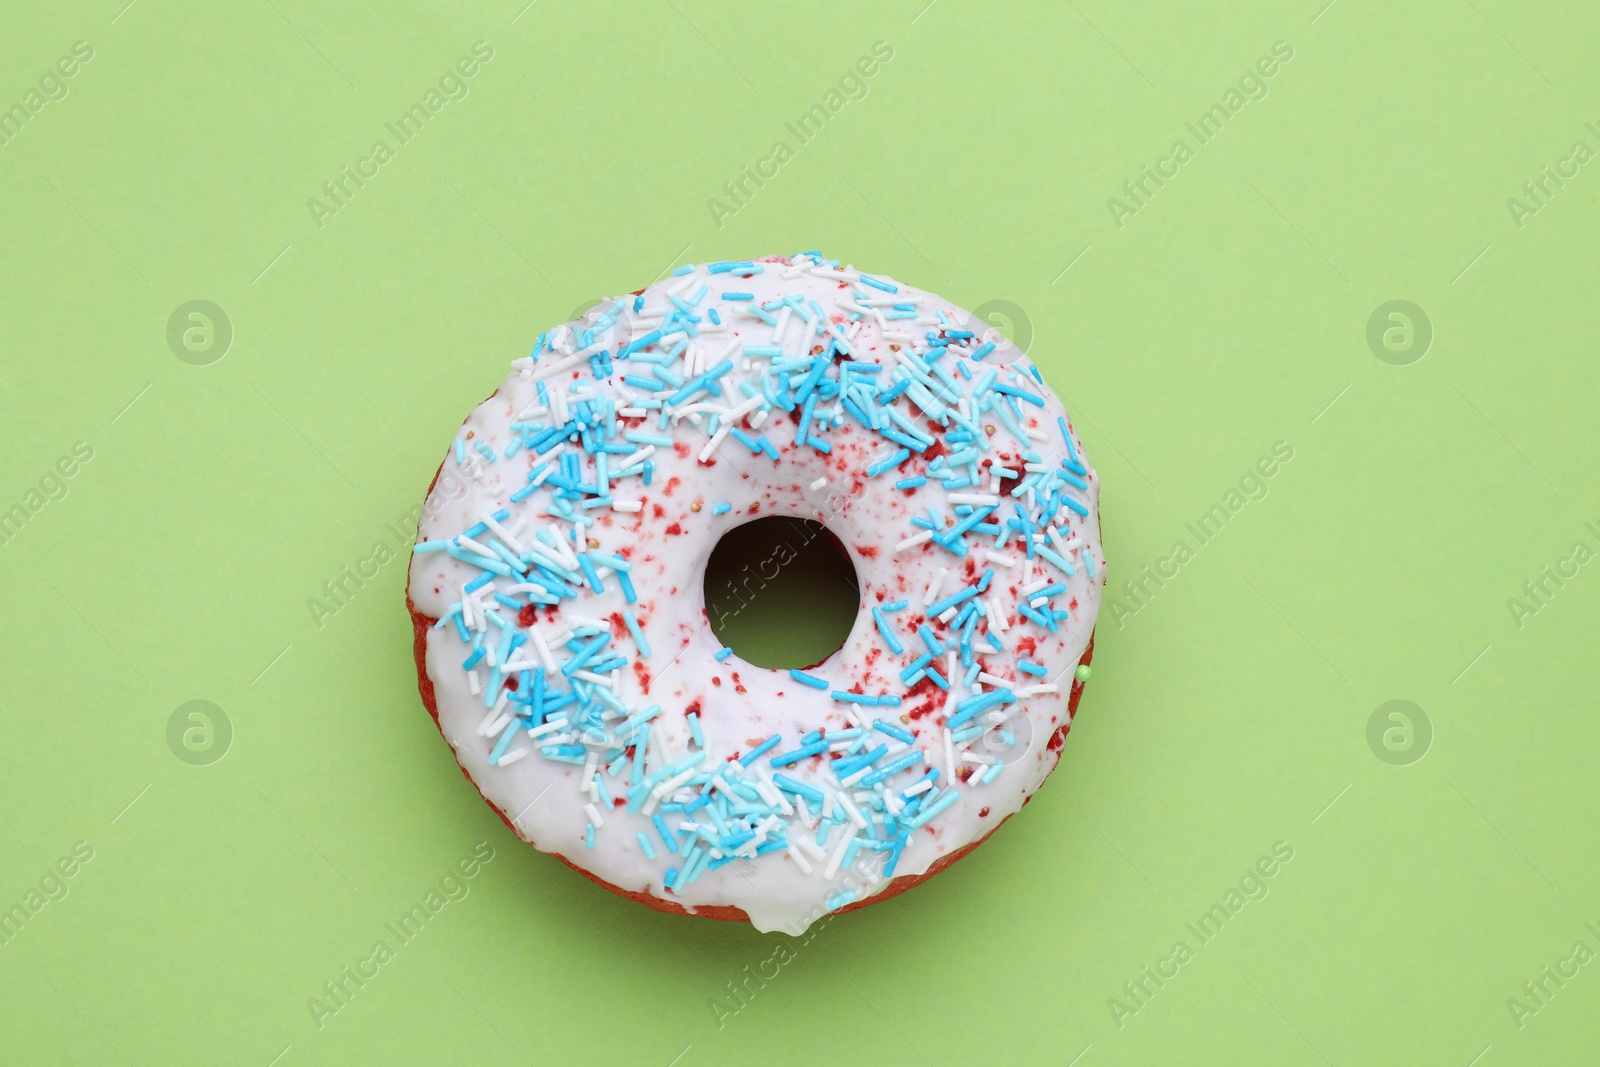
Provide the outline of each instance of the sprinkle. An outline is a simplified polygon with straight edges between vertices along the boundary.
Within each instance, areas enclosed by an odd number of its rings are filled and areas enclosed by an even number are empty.
[[[872,728],[888,735],[907,744],[915,743],[915,737],[909,732],[899,727],[881,720],[873,720]]]
[[[790,669],[788,673],[793,679],[813,688],[820,689],[828,689],[828,683],[822,679],[798,669]]]
[[[720,662],[725,660],[733,654],[733,649],[728,646],[723,646],[718,652],[714,654],[714,659]]]
[[[782,774],[773,774],[773,781],[779,788],[817,803],[821,803],[824,797],[820,790],[796,781]]]
[[[774,734],[750,752],[738,760],[743,766],[749,766],[759,757],[779,744],[781,739],[780,734]]]
[[[875,623],[885,643],[893,654],[898,655],[902,654],[904,650],[903,646],[894,633],[886,618],[882,609],[875,606],[871,610]]]
[[[732,510],[732,505],[729,503],[715,503],[712,508],[712,515],[719,515],[724,514]]]

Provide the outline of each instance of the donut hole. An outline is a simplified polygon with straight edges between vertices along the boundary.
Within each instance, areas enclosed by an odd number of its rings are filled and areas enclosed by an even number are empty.
[[[821,523],[796,517],[767,517],[744,524],[727,533],[714,548],[707,565],[704,583],[706,611],[714,635],[745,662],[773,669],[804,668],[820,663],[844,644],[855,621],[859,605],[859,584],[852,561],[840,541]]]

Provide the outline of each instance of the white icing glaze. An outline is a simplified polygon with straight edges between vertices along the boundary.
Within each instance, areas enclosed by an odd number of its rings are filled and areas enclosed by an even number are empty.
[[[1043,405],[1013,396],[1023,427],[1038,438],[1017,440],[1013,422],[991,408],[972,419],[985,436],[979,484],[948,491],[936,480],[902,491],[893,483],[924,472],[929,460],[915,453],[898,467],[871,478],[864,471],[898,447],[845,414],[825,432],[830,454],[795,441],[796,418],[766,402],[738,418],[744,434],[764,433],[781,457],[776,462],[724,434],[707,464],[696,459],[708,442],[706,430],[684,418],[661,430],[659,413],[619,419],[613,442],[629,430],[672,436],[674,447],[655,446],[650,486],[635,473],[611,479],[612,500],[642,502],[637,513],[604,507],[574,511],[592,522],[575,550],[627,559],[638,602],[629,605],[615,573],[600,572],[604,587],[538,610],[536,628],[560,665],[570,655],[556,640],[586,616],[608,625],[612,641],[597,658],[624,655],[634,662],[608,673],[618,702],[631,712],[658,704],[646,751],[645,773],[697,753],[685,712],[698,704],[704,740],[702,772],[714,771],[775,733],[783,740],[742,772],[747,780],[772,774],[769,762],[819,728],[830,734],[879,719],[913,733],[925,759],[882,783],[898,796],[931,766],[955,801],[909,835],[892,875],[920,875],[941,858],[984,836],[1037,789],[1058,759],[1048,740],[1066,721],[1072,674],[1093,632],[1105,571],[1097,518],[1098,480],[1087,468],[1085,490],[1060,486],[1088,515],[1057,505],[1056,535],[1035,534],[1037,545],[1077,561],[1070,577],[1039,553],[1026,560],[1021,532],[1006,529],[1005,566],[988,558],[995,536],[969,532],[965,557],[926,541],[897,552],[897,543],[922,532],[909,521],[934,507],[946,525],[956,518],[949,492],[986,495],[998,488],[987,466],[995,461],[1024,476],[1022,449],[1037,453],[1040,479],[1072,462],[1057,423],[1066,411],[1010,343],[960,308],[903,284],[891,294],[799,257],[770,257],[755,275],[697,269],[645,289],[642,312],[601,328],[581,357],[642,339],[659,326],[674,294],[687,301],[705,284],[698,335],[668,367],[684,379],[730,358],[719,396],[700,395],[683,403],[704,419],[745,399],[734,383],[758,385],[770,358],[740,355],[741,347],[780,344],[790,360],[826,342],[802,316],[775,308],[784,332],[718,297],[726,290],[753,294],[758,305],[791,295],[814,301],[849,334],[851,297],[916,304],[917,319],[879,319],[882,303],[855,325],[848,358],[885,367],[875,380],[887,383],[903,349],[926,352],[926,332],[972,331],[937,361],[948,371],[960,360],[972,374],[952,378],[969,395],[994,365],[999,382],[1037,395]],[[518,727],[506,751],[530,750],[506,765],[489,766],[498,737],[478,733],[492,715],[472,689],[491,683],[486,662],[463,671],[469,650],[450,622],[428,630],[425,659],[442,732],[487,799],[511,819],[522,837],[626,891],[650,893],[688,908],[735,905],[761,930],[800,931],[833,906],[883,890],[886,853],[859,848],[850,868],[825,876],[851,822],[834,827],[809,874],[786,848],[705,870],[669,891],[662,878],[684,858],[667,852],[650,817],[624,807],[631,768],[605,774],[605,744],[592,747],[613,803],[595,805],[604,822],[586,848],[585,767],[549,759]],[[741,524],[768,515],[821,520],[848,549],[861,586],[862,608],[843,647],[809,672],[831,683],[826,691],[731,656],[720,663],[701,592],[705,565],[720,536]],[[560,383],[568,414],[582,393],[628,405],[653,394],[621,377],[655,373],[639,359],[616,359],[614,377],[596,382],[589,361],[569,356],[586,326],[618,302],[608,300],[518,368],[468,417],[425,509],[418,541],[435,547],[502,509],[511,513],[477,542],[508,537],[514,550],[538,546],[541,526],[565,537],[573,524],[547,514],[549,483],[515,504],[510,498],[555,452],[505,451],[529,424],[548,428],[564,403],[551,392]],[[963,698],[994,688],[988,677],[965,689],[955,677],[947,694],[925,679],[908,692],[899,672],[926,650],[918,633],[927,588],[945,568],[939,598],[978,580],[987,567],[995,573],[985,593],[1005,619],[1004,651],[990,651],[986,613],[974,627],[973,648],[983,672],[1015,690],[1040,684],[1060,686],[1000,707],[1016,746],[996,742],[995,728],[962,748],[1006,765],[991,782],[951,781],[944,722]],[[408,592],[420,613],[443,618],[481,569],[439,550],[414,555]],[[1066,586],[1049,604],[1065,614],[1056,633],[1018,613],[1021,590],[1044,580]],[[827,753],[775,770],[826,794],[841,790]],[[849,688],[904,696],[901,706],[852,706],[829,695]],[[910,606],[887,617],[905,652],[892,653],[868,608],[901,600]],[[514,613],[491,600],[518,580],[501,576],[470,596],[515,625]],[[996,520],[1022,509],[1037,517],[1047,494],[1004,495]],[[641,657],[620,613],[634,610],[652,654]],[[892,402],[917,427],[928,429],[930,417],[905,394]],[[888,744],[879,768],[905,749],[895,738],[871,730],[865,748]],[[813,838],[817,806],[809,803],[813,828],[780,818],[789,842]],[[1034,678],[1017,670],[1019,643],[1047,673]],[[997,345],[983,363],[968,358],[986,337]],[[531,638],[510,659],[541,662]],[[687,339],[681,335],[640,351],[652,357]],[[816,404],[816,419],[834,422],[835,401]],[[583,461],[583,481],[595,482],[591,457],[568,445]],[[700,793],[696,784],[663,798],[668,803]],[[496,646],[502,630],[474,619]],[[642,831],[656,850],[651,860],[636,837]],[[723,317],[719,329],[705,315],[714,306]],[[489,463],[476,451],[480,442],[498,458]],[[608,456],[612,473],[629,457]]]

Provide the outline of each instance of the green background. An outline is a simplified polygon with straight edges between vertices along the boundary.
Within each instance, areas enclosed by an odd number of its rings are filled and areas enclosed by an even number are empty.
[[[1507,602],[1600,526],[1595,420],[1600,165],[1589,163],[1519,226],[1506,202],[1600,125],[1594,8],[1547,2],[1336,2],[720,5],[693,0],[329,6],[294,0],[219,4],[5,4],[0,105],[22,98],[79,39],[95,54],[0,152],[0,510],[20,503],[80,440],[94,455],[2,548],[0,908],[18,903],[79,840],[95,855],[0,951],[0,1058],[9,1063],[679,1063],[1274,1063],[1494,1065],[1592,1062],[1600,1032],[1600,962],[1590,962],[1519,1025],[1506,1003],[1600,924],[1595,641],[1600,569],[1590,563],[1518,618]],[[1060,768],[1027,811],[970,859],[908,896],[826,923],[721,1027],[711,1001],[771,959],[781,935],[664,916],[604,893],[512,837],[463,780],[416,696],[399,558],[319,624],[307,604],[414,509],[456,425],[541,331],[596,297],[641,286],[675,264],[811,248],[996,312],[1030,349],[1075,416],[1100,476],[1113,592],[1137,611],[1102,614],[1094,671]],[[306,204],[481,39],[494,59],[320,229]],[[496,858],[320,1030],[306,1004],[483,840]],[[1420,305],[1435,333],[1423,359],[1397,367],[1368,348],[1368,317],[1394,298]],[[168,317],[196,298],[218,304],[234,331],[223,359],[196,367],[168,347]],[[225,759],[193,766],[168,746],[168,719],[188,700],[213,701],[232,725]],[[1279,40],[1295,54],[1208,145],[1185,130]],[[1281,840],[1295,855],[1208,945],[1185,931]],[[1187,530],[1280,440],[1295,456],[1204,546]],[[786,130],[882,39],[895,54],[808,144]],[[1181,137],[1195,156],[1119,228],[1106,202]],[[1196,956],[1119,1027],[1107,1002],[1182,938]],[[794,155],[719,228],[706,202],[782,138]],[[1368,746],[1368,718],[1391,699],[1419,706],[1410,750]],[[1139,606],[1118,589],[1183,539],[1194,555]]]

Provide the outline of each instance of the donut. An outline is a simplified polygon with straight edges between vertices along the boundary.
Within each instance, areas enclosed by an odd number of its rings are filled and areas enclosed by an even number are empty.
[[[546,332],[456,433],[425,499],[407,585],[420,694],[464,773],[516,835],[612,891],[665,912],[728,919],[797,934],[822,916],[890,898],[952,864],[1022,807],[1055,766],[1085,680],[1106,572],[1098,520],[1099,482],[1062,404],[1024,353],[973,314],[925,291],[810,253],[690,266]],[[817,665],[774,670],[745,661],[716,637],[703,590],[708,557],[729,531],[770,516],[819,522],[847,553],[859,586],[858,612],[844,644]]]

